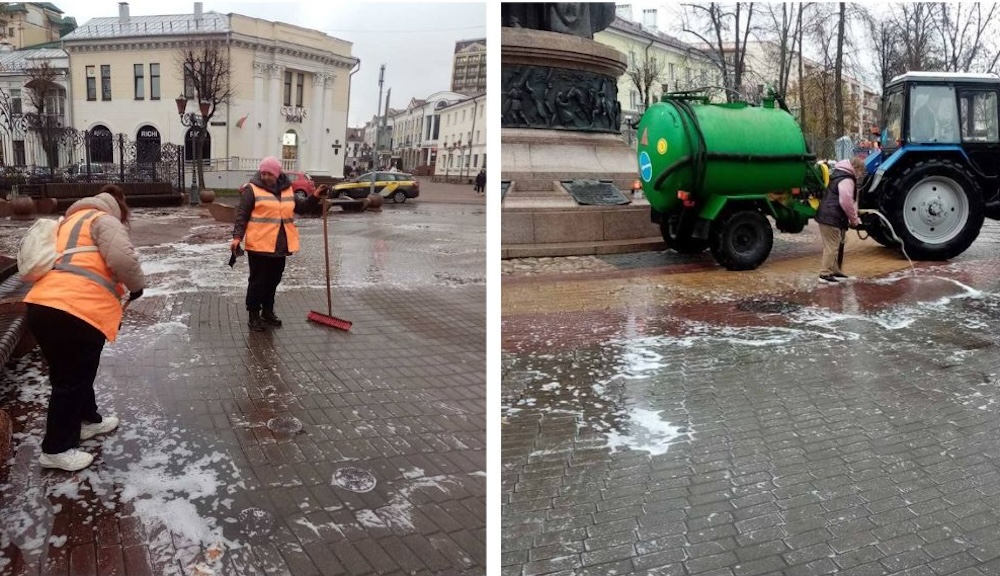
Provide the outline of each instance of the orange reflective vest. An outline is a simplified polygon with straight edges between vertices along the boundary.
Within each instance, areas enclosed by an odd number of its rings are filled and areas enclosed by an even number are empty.
[[[299,238],[297,229],[294,224],[294,194],[291,186],[283,190],[279,199],[272,193],[251,183],[250,185],[254,194],[255,204],[246,227],[245,238],[245,248],[249,251],[272,253],[276,252],[279,230],[283,225],[285,229],[288,251],[292,253],[299,251]]]
[[[61,310],[78,317],[102,332],[109,341],[113,342],[117,335],[122,316],[121,298],[125,291],[120,283],[115,282],[113,274],[97,250],[66,254],[57,259],[53,269],[35,283],[24,299],[25,302],[42,305]],[[90,232],[94,219],[107,213],[94,208],[76,212],[64,220],[59,227],[57,235],[57,252],[62,253],[70,249],[97,246]]]

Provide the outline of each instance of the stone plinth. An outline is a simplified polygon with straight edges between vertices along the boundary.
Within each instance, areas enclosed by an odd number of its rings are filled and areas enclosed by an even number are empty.
[[[558,181],[575,179],[610,180],[628,197],[638,176],[635,152],[618,134],[617,78],[627,69],[624,55],[610,47],[585,38],[542,31],[517,28],[502,28],[503,96],[501,142],[501,179],[512,184],[502,204],[502,257],[602,254],[662,248],[658,226],[650,222],[648,202],[640,198],[621,206],[581,206],[562,187]],[[608,94],[615,93],[613,110],[608,103]],[[574,91],[573,79],[579,79],[582,89]]]

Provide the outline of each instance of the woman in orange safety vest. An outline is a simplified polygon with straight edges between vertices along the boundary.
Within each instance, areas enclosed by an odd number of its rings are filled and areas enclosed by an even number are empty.
[[[113,431],[120,424],[117,417],[98,413],[94,385],[104,343],[116,339],[123,313],[122,298],[127,287],[130,302],[142,295],[145,279],[128,232],[129,211],[122,188],[107,184],[96,196],[82,199],[71,205],[58,229],[56,250],[60,255],[53,268],[34,284],[24,299],[27,304],[27,322],[48,365],[52,391],[48,407],[46,429],[39,461],[42,467],[76,471],[92,463],[93,455],[77,449],[81,440]]]
[[[241,189],[242,195],[235,222],[231,250],[237,253],[241,241],[245,241],[245,247],[248,255],[249,273],[246,305],[249,315],[248,326],[252,331],[265,331],[265,325],[280,327],[282,323],[274,311],[276,289],[281,280],[285,266],[285,258],[299,249],[299,234],[294,222],[295,199],[289,178],[282,171],[280,161],[274,157],[266,157],[261,162],[258,173]]]

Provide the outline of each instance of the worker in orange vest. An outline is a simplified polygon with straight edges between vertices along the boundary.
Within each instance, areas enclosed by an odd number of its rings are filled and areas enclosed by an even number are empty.
[[[258,172],[241,190],[242,195],[235,222],[231,249],[235,254],[240,248],[240,243],[245,240],[250,272],[246,297],[246,307],[249,313],[248,325],[251,330],[264,331],[267,325],[279,327],[283,324],[274,311],[275,293],[284,271],[286,257],[299,250],[299,234],[294,222],[294,195],[289,178],[282,171],[280,161],[274,157],[265,157],[260,164]]]
[[[124,312],[121,300],[127,287],[130,301],[140,297],[145,286],[145,279],[128,232],[129,209],[122,189],[114,185],[105,185],[96,196],[82,199],[71,205],[58,229],[56,250],[60,255],[53,268],[35,283],[24,299],[27,304],[27,321],[47,363],[52,390],[48,407],[46,429],[39,461],[42,467],[75,471],[85,468],[93,461],[93,455],[77,449],[80,441],[113,431],[120,424],[117,417],[98,413],[94,385],[105,340],[115,342]]]

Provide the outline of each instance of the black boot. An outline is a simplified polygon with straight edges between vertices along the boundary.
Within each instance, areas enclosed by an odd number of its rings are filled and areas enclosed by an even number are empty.
[[[282,327],[282,322],[274,313],[273,308],[265,308],[261,317],[264,323],[277,327]]]
[[[262,323],[261,314],[259,310],[253,310],[249,312],[249,316],[248,325],[251,330],[259,332],[263,332],[266,329],[263,322]]]

